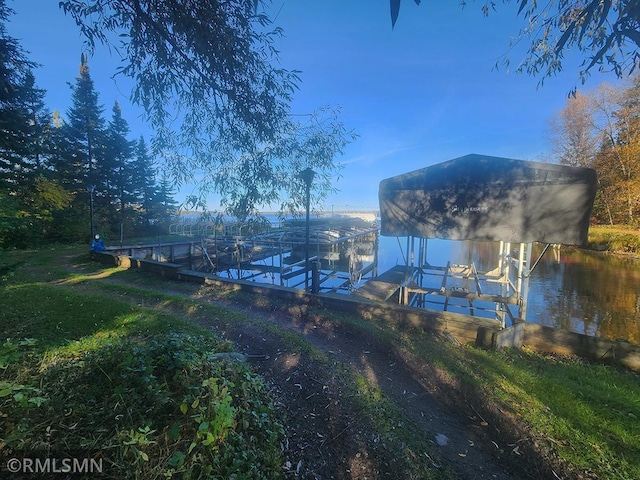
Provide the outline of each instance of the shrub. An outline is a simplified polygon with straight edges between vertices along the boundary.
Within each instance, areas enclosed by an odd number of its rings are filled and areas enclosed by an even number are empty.
[[[212,354],[229,348],[228,344],[203,337],[174,333],[146,338],[126,338],[89,353],[42,366],[42,372],[32,385],[14,384],[17,390],[6,395],[0,406],[14,420],[3,434],[3,440],[9,448],[21,450],[82,451],[99,452],[108,467],[107,476],[115,478],[201,478],[205,477],[266,479],[279,478],[281,463],[280,439],[283,432],[263,381],[241,362],[215,359]],[[22,405],[11,397],[14,393],[24,393]]]

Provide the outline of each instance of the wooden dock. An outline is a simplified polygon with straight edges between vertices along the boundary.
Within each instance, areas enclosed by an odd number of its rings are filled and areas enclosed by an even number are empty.
[[[353,295],[358,297],[376,301],[386,301],[394,295],[413,275],[415,271],[415,267],[410,267],[403,265],[396,265],[389,270],[374,278],[368,281],[361,287],[356,290]]]

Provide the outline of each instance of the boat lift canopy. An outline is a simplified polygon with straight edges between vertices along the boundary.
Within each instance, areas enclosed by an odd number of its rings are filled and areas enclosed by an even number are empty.
[[[592,169],[472,154],[411,172],[384,179],[379,186],[381,234],[387,236],[433,238],[456,240],[499,241],[518,243],[541,242],[551,244],[586,245],[589,223],[597,187],[596,173]]]

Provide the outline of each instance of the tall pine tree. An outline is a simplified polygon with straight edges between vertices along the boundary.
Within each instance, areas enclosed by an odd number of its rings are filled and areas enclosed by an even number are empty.
[[[3,190],[7,188],[11,190],[15,189],[18,178],[24,168],[24,159],[27,153],[25,138],[27,135],[29,118],[22,104],[20,85],[24,80],[25,73],[34,65],[27,58],[17,40],[9,36],[6,30],[6,24],[13,11],[7,7],[4,0],[0,0],[0,177],[3,183]]]
[[[141,136],[136,143],[135,148],[132,180],[134,188],[133,192],[138,202],[139,219],[139,224],[142,230],[147,230],[154,223],[155,215],[159,211],[156,207],[159,190],[156,181],[156,171],[154,163],[144,138]]]
[[[89,186],[94,186],[94,224],[99,231],[106,226],[108,207],[105,180],[98,177],[97,166],[104,158],[105,144],[105,121],[103,117],[104,108],[100,104],[90,73],[86,55],[83,53],[76,83],[72,87],[72,104],[67,113],[67,121],[61,124],[57,130],[56,155],[52,157],[52,164],[57,177],[65,188],[74,194],[73,208],[65,212],[58,221],[60,239],[83,238],[89,241],[90,227],[90,214],[89,210],[90,200]]]
[[[48,233],[54,222],[54,213],[69,206],[70,196],[62,187],[46,176],[45,159],[48,151],[50,119],[44,100],[45,91],[37,87],[32,70],[34,64],[28,60],[17,41],[7,35],[5,25],[12,11],[6,5],[4,0],[0,0],[0,204],[0,247],[22,247],[41,242]]]
[[[112,112],[112,116],[106,131],[104,156],[98,164],[96,172],[100,181],[106,185],[106,201],[109,211],[109,220],[112,230],[118,230],[131,227],[134,222],[134,212],[132,207],[135,203],[134,188],[132,181],[133,173],[133,154],[134,142],[127,140],[130,130],[127,122],[123,117],[119,103],[115,102]]]
[[[72,105],[67,112],[67,122],[64,127],[67,144],[66,158],[62,159],[62,164],[57,167],[67,182],[78,192],[86,190],[87,185],[95,185],[97,189],[104,189],[106,185],[100,183],[96,172],[98,163],[104,158],[105,132],[104,107],[100,105],[98,95],[91,77],[86,55],[83,52],[76,82],[72,89]]]

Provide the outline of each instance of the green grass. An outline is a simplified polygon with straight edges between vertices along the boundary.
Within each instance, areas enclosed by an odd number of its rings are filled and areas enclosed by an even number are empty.
[[[101,451],[109,462],[108,478],[199,478],[215,474],[217,478],[281,478],[283,419],[272,404],[264,382],[243,364],[211,361],[210,354],[231,349],[230,344],[217,338],[210,330],[196,326],[195,319],[213,320],[219,330],[243,322],[277,337],[285,350],[300,353],[316,368],[337,379],[347,394],[341,402],[359,411],[359,423],[382,435],[375,454],[395,472],[403,471],[407,478],[451,478],[445,468],[432,469],[433,445],[426,443],[414,426],[406,425],[401,411],[376,388],[346,368],[337,368],[333,359],[304,340],[303,336],[193,297],[194,286],[161,281],[138,272],[95,264],[76,248],[9,253],[0,260],[0,291],[3,307],[0,311],[0,338],[5,339],[0,348],[0,415],[7,420],[0,428],[0,454],[8,455],[11,450]],[[228,300],[248,300],[220,292],[219,297]],[[411,451],[432,453],[412,457]],[[174,293],[160,292],[159,286]]]
[[[185,294],[198,290],[192,286],[161,281],[140,273],[97,265],[73,248],[53,251],[11,252],[0,259],[0,339],[0,412],[12,422],[0,422],[0,448],[44,448],[44,438],[57,448],[73,440],[73,448],[103,448],[116,453],[117,465],[133,464],[142,479],[187,468],[196,476],[195,457],[220,446],[215,440],[230,435],[228,425],[241,416],[239,404],[228,403],[231,382],[239,389],[232,397],[242,399],[242,412],[266,410],[270,433],[257,444],[243,444],[247,432],[234,432],[234,448],[245,449],[243,455],[257,455],[259,450],[275,449],[280,427],[261,383],[250,371],[217,366],[198,353],[230,349],[230,345],[185,318],[211,318],[221,326],[256,321]],[[504,414],[498,421],[501,426],[512,422],[527,439],[547,448],[565,478],[640,478],[640,376],[636,373],[605,365],[595,365],[573,358],[541,355],[521,350],[488,351],[437,340],[428,332],[396,330],[386,322],[311,308],[303,314],[327,319],[407,351],[424,361],[432,382],[449,389],[461,384],[465,402],[482,412],[485,405],[496,405]],[[392,457],[405,458],[402,448],[421,452],[420,435],[404,420],[400,411],[370,382],[343,369],[341,374],[350,398],[364,414],[358,418],[379,433]],[[277,336],[291,350],[303,353],[323,369],[334,368],[332,361],[298,335],[264,323],[260,327]],[[207,295],[268,309],[299,308],[236,292],[208,291]],[[90,414],[108,408],[120,407],[118,424]],[[216,405],[221,408],[221,422],[212,424],[205,418]],[[273,465],[264,460],[255,460],[267,479]],[[410,473],[425,468],[422,459],[404,468]],[[177,359],[171,365],[156,365],[159,356]],[[214,439],[202,445],[210,437],[197,435],[200,424]],[[156,286],[165,286],[176,293],[159,293]],[[500,445],[510,456],[516,445]],[[71,411],[70,418],[59,424],[50,419],[63,418]],[[117,283],[102,282],[103,278],[118,279]],[[80,272],[69,269],[69,265],[81,266]],[[155,406],[157,414],[144,413]],[[212,377],[220,381],[206,383]]]
[[[640,254],[640,230],[627,226],[610,226],[599,225],[590,227],[588,243],[589,248],[609,251],[615,253],[623,253]]]
[[[5,459],[13,452],[48,451],[60,452],[83,451],[104,457],[105,478],[202,478],[208,476],[269,479],[281,477],[281,442],[283,427],[263,381],[245,363],[214,360],[213,353],[231,350],[231,344],[179,316],[103,294],[106,284],[94,283],[101,288],[87,288],[91,279],[120,274],[119,269],[105,269],[86,263],[82,274],[72,273],[63,262],[83,264],[87,260],[72,249],[54,251],[14,252],[5,256],[0,265],[0,294],[3,298],[0,313],[0,418],[0,452]],[[130,295],[136,289],[124,287],[117,292],[123,296]]]
[[[579,476],[580,472],[588,472],[595,478],[640,479],[640,374],[618,367],[591,363],[577,358],[538,354],[530,351],[514,349],[497,351],[457,345],[437,338],[428,332],[398,330],[383,320],[372,318],[368,321],[346,314],[311,309],[309,315],[329,315],[334,322],[341,323],[365,335],[381,339],[420,358],[429,368],[431,380],[446,390],[457,384],[466,386],[461,390],[462,402],[472,410],[482,410],[484,405],[492,404],[506,413],[500,422],[515,422],[515,427],[540,444],[548,448],[570,475]],[[517,445],[501,445],[510,456]],[[369,416],[377,419],[374,407]],[[378,399],[371,394],[364,397]]]
[[[437,339],[428,332],[399,330],[382,320],[374,318],[367,320],[347,314],[310,308],[304,314],[319,317],[330,317],[333,322],[344,324],[364,335],[388,342],[415,355],[427,365],[432,373],[431,380],[447,389],[456,384],[465,384],[462,396],[473,390],[473,395],[463,400],[471,407],[481,410],[485,404],[492,404],[508,413],[499,421],[507,422],[514,421],[516,429],[525,430],[530,438],[549,449],[566,471],[576,476],[581,472],[589,472],[595,478],[640,479],[640,374],[616,367],[592,364],[576,358],[543,355],[515,349],[496,351],[465,347]],[[373,407],[378,399],[373,388],[364,398],[374,399],[363,403],[370,405],[370,418],[378,418]],[[233,292],[233,296],[247,305],[252,300],[241,292]],[[509,456],[516,445],[502,445]],[[265,303],[265,299],[258,299],[253,304]],[[354,387],[357,391],[365,387],[361,385]],[[386,408],[382,411],[393,412],[393,408]]]
[[[487,351],[470,347],[463,348],[444,343],[437,344],[415,337],[404,344],[426,361],[436,364],[451,376],[473,387],[478,393],[478,398],[495,404],[528,431],[531,437],[544,444],[574,473],[589,472],[596,478],[640,479],[640,376],[636,373],[604,365],[593,365],[579,359],[544,355],[519,350]]]

